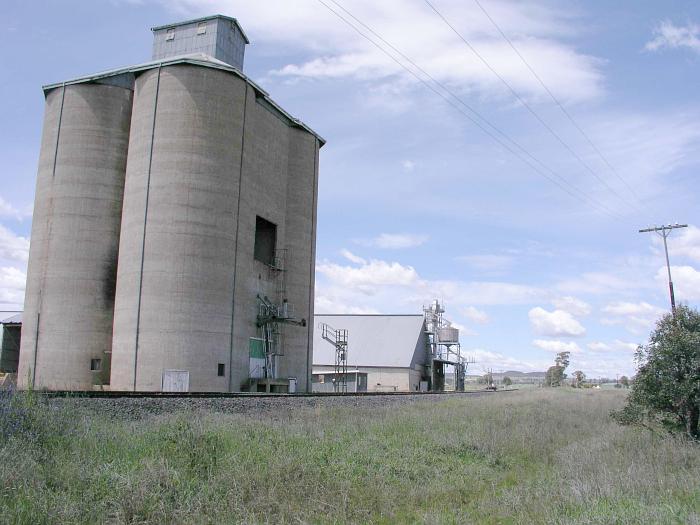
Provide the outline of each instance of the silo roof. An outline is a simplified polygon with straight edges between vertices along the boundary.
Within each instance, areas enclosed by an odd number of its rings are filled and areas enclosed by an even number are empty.
[[[129,74],[133,75],[147,70],[179,64],[188,64],[227,71],[237,76],[249,84],[256,92],[257,96],[261,98],[274,110],[287,121],[290,126],[303,129],[317,138],[322,146],[327,142],[324,138],[301,120],[294,117],[275,102],[265,90],[236,68],[224,62],[202,53],[188,54],[151,61],[141,64],[109,70],[60,82],[44,85],[42,88],[45,94],[54,89],[64,86],[84,83],[101,82],[111,78]]]
[[[219,14],[192,19],[185,21],[152,27],[151,31],[155,32],[160,30],[172,28],[180,26],[193,24],[215,19],[220,19],[227,20],[235,24],[238,29],[241,33],[247,45],[251,43],[250,42],[242,27],[236,18],[231,17]]]

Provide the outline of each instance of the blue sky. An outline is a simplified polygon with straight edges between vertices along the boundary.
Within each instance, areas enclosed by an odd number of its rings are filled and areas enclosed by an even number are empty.
[[[151,26],[216,12],[237,17],[250,38],[244,72],[266,88],[275,100],[329,140],[321,153],[316,308],[319,313],[360,312],[413,313],[436,296],[445,302],[451,319],[462,328],[462,344],[480,368],[542,370],[553,361],[554,351],[570,349],[572,367],[593,376],[633,373],[633,349],[648,336],[655,319],[669,307],[660,240],[636,230],[651,223],[688,222],[691,227],[672,236],[671,255],[678,300],[697,307],[700,302],[700,223],[698,213],[700,148],[700,6],[694,1],[556,1],[479,1],[603,155],[599,156],[544,90],[473,0],[430,1],[518,95],[519,101],[423,0],[336,0],[546,166],[560,177],[576,198],[534,171],[314,0],[285,1],[187,0],[24,1],[6,0],[0,5],[0,43],[2,47],[0,148],[0,309],[21,308],[43,108],[41,85],[150,59]],[[570,153],[523,105],[523,100],[575,154]]]

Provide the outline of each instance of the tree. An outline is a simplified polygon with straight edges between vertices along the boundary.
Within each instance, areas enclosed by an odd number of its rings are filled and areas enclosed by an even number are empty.
[[[556,354],[555,361],[555,366],[559,366],[565,369],[568,367],[569,363],[570,352],[568,351],[564,351]]]
[[[503,384],[507,387],[511,385],[513,383],[510,377],[506,376],[505,376],[502,381]]]
[[[624,376],[621,376],[619,381],[622,386],[626,388],[629,388],[630,384],[629,378],[627,376],[623,375]]]
[[[638,367],[638,372],[633,383],[627,407],[614,415],[621,423],[641,423],[645,420],[658,421],[671,430],[682,430],[695,439],[700,439],[700,312],[685,306],[679,306],[674,314],[667,314],[659,320],[648,344],[639,347],[635,356]]]
[[[580,388],[582,387],[586,380],[586,376],[585,375],[582,371],[578,370],[573,373],[573,377],[574,381],[573,386]]]
[[[555,365],[548,369],[545,376],[545,386],[556,387],[561,385],[562,381],[566,378],[566,374],[564,372],[569,363],[570,352],[566,351],[557,353],[555,360]]]

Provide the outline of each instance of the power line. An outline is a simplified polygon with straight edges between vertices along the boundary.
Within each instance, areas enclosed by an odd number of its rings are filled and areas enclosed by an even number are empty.
[[[620,199],[624,203],[638,210],[640,208],[633,204],[624,197],[611,186],[590,167],[573,149],[535,110],[524,100],[503,76],[500,75],[491,65],[472,45],[445,17],[429,0],[423,0],[436,14],[440,18],[495,76],[503,83],[512,94],[561,145],[588,171],[597,179],[612,193]]]
[[[494,125],[445,86],[435,79],[408,57],[384,39],[368,26],[359,20],[335,0],[330,0],[411,64],[444,90],[460,104],[469,110],[497,133],[513,144],[526,155],[561,181],[551,177],[517,152],[454,102],[447,96],[417,74],[362,31],[340,13],[336,11],[323,0],[316,0],[356,32],[371,43],[430,90],[442,98],[455,109],[461,113],[482,131],[509,152],[524,163],[534,171],[554,184],[574,198],[586,200],[593,205],[612,217],[624,219],[624,217],[602,203],[600,203],[545,165],[502,131]]]
[[[501,28],[492,17],[479,0],[473,0],[493,25],[539,83],[554,102],[602,160],[616,177],[621,181],[640,203],[642,201],[634,189],[617,171],[588,135],[548,87],[537,73]]]
[[[645,233],[654,232],[660,235],[663,239],[668,276],[671,305],[673,315],[675,316],[676,310],[674,287],[672,280],[670,262],[668,253],[667,240],[673,229],[687,228],[688,224],[680,224],[676,223],[671,225],[663,225],[659,227],[652,227],[639,230],[639,233]]]
[[[585,198],[592,200],[594,199],[565,178],[546,165],[524,148],[516,141],[502,131],[456,94],[447,86],[432,76],[428,72],[409,57],[385,39],[368,25],[354,15],[336,0],[330,0],[343,11],[394,51],[447,93],[460,104],[466,108],[489,127],[513,145],[519,150],[555,177]],[[605,206],[594,202],[594,205]],[[608,209],[612,214],[614,211]]]
[[[525,155],[562,182],[565,186],[552,179],[519,155],[509,147],[487,130],[477,121],[454,104],[451,100],[428,83],[376,42],[366,35],[322,0],[317,0],[330,11],[371,43],[414,77],[464,115],[485,133],[517,158],[526,164],[532,169],[550,181],[575,198],[581,197],[614,218],[625,219],[622,215],[599,202],[553,170],[533,155],[482,115],[442,83],[436,79],[402,52],[386,40],[369,26],[360,20],[335,0],[330,0],[337,6],[369,31],[446,92],[454,99],[506,140],[512,144]],[[569,187],[578,194],[573,194]]]

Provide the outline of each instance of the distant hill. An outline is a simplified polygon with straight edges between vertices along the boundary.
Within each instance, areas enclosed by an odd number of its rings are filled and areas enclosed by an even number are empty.
[[[529,372],[511,371],[507,371],[502,373],[493,373],[494,376],[504,377],[507,376],[511,378],[522,377],[527,377],[531,378],[538,377],[544,377],[546,372]]]
[[[500,379],[506,376],[510,377],[511,379],[520,378],[542,378],[545,376],[545,372],[532,372],[510,371],[504,372],[493,372],[494,379]],[[478,374],[469,374],[468,377],[482,377],[484,373]]]

